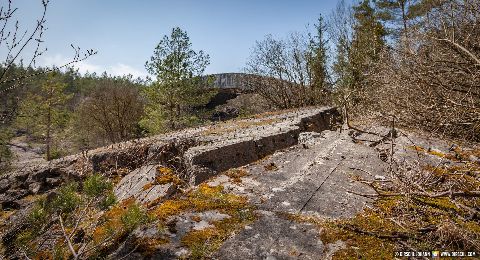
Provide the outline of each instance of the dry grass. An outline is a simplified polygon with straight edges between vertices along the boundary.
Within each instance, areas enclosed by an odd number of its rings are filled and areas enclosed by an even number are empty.
[[[239,169],[231,169],[225,172],[225,175],[228,176],[233,183],[240,183],[242,182],[241,178],[249,175],[249,174],[245,169],[241,169],[241,168]]]

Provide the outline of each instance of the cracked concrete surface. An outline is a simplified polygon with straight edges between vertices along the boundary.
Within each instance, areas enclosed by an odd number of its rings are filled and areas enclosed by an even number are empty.
[[[269,257],[273,259],[321,259],[326,250],[318,237],[319,233],[317,229],[307,224],[295,223],[282,217],[280,213],[289,213],[307,215],[311,215],[322,218],[338,218],[351,217],[371,201],[366,198],[348,192],[351,191],[363,193],[373,192],[367,186],[354,182],[349,178],[353,174],[359,175],[366,179],[374,179],[364,172],[351,169],[356,168],[369,169],[369,172],[376,172],[381,170],[387,165],[379,159],[375,151],[363,145],[353,143],[345,132],[324,131],[320,136],[316,137],[315,144],[309,148],[305,148],[300,144],[276,153],[264,160],[243,167],[250,175],[243,177],[241,183],[231,182],[228,177],[221,175],[212,179],[209,185],[223,185],[231,192],[248,197],[251,203],[256,206],[261,214],[257,222],[252,225],[253,229],[246,229],[227,240],[216,255],[220,259],[265,259]],[[265,165],[275,164],[278,169],[270,171],[265,169]]]

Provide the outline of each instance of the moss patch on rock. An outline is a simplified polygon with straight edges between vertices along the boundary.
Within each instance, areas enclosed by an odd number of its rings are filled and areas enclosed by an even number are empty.
[[[208,257],[220,247],[224,241],[234,233],[255,220],[254,207],[249,205],[246,198],[233,194],[227,193],[222,186],[217,186],[213,187],[206,184],[200,184],[198,188],[178,198],[165,201],[150,212],[153,217],[161,221],[161,223],[166,223],[169,219],[182,213],[191,212],[196,212],[217,211],[230,217],[209,223],[214,226],[199,230],[191,230],[185,236],[181,238],[181,244],[190,250],[189,259],[203,259]]]

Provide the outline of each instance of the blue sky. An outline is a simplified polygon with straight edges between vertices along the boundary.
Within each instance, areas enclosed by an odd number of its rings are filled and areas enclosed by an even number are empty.
[[[95,49],[99,54],[76,66],[82,71],[98,72],[105,71],[114,75],[130,73],[136,76],[146,76],[144,65],[153,52],[154,48],[163,35],[170,33],[172,27],[178,26],[187,31],[195,50],[203,50],[210,55],[211,64],[207,69],[206,73],[241,72],[256,40],[261,40],[267,33],[281,38],[292,31],[305,31],[308,24],[313,25],[320,14],[328,15],[337,4],[337,0],[205,0],[160,0],[156,1],[138,0],[50,0],[47,16],[47,30],[44,39],[48,52],[38,59],[37,65],[59,65],[72,58],[74,52],[70,46],[72,43],[84,49]],[[18,7],[17,17],[24,29],[31,28],[35,21],[32,19],[41,15],[41,0],[14,0],[14,4]],[[5,52],[3,47],[0,52]],[[25,55],[29,54],[28,49]]]

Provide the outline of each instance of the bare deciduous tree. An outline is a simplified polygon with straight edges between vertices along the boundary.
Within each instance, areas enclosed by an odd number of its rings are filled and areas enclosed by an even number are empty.
[[[397,48],[385,52],[382,61],[373,68],[377,72],[372,74],[375,83],[371,86],[369,99],[375,104],[370,111],[374,110],[397,115],[405,125],[418,127],[441,134],[480,141],[480,44],[478,40],[480,36],[480,2],[471,0],[445,1],[440,5],[433,7],[421,17],[421,25],[410,32],[409,42],[410,50]]]
[[[139,131],[138,124],[143,114],[143,109],[144,103],[140,96],[140,90],[138,86],[128,78],[110,78],[104,77],[91,95],[86,98],[77,110],[78,121],[76,127],[86,132],[85,136],[91,137],[90,144],[94,140],[104,140],[104,143],[114,143],[127,140],[139,136]]]
[[[291,34],[285,39],[275,39],[272,35],[267,35],[264,40],[256,42],[251,55],[247,63],[246,72],[250,74],[246,79],[246,84],[266,100],[273,107],[282,109],[312,105],[326,103],[327,89],[327,77],[322,77],[321,82],[318,82],[313,65],[318,66],[313,60],[315,54],[311,44],[311,38],[303,34],[297,32]],[[325,57],[319,57],[324,63]],[[321,48],[326,46],[316,47]]]

